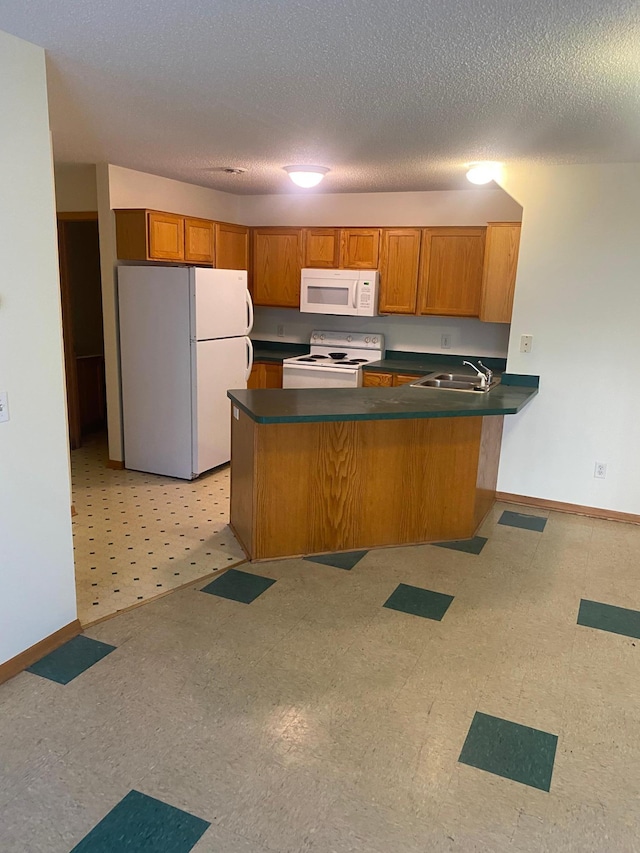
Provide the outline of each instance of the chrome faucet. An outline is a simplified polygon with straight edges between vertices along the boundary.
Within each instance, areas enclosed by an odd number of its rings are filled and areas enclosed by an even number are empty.
[[[492,382],[493,372],[488,368],[478,359],[478,363],[481,367],[478,367],[469,361],[465,360],[463,361],[463,365],[467,365],[471,367],[476,371],[481,387],[484,387]]]

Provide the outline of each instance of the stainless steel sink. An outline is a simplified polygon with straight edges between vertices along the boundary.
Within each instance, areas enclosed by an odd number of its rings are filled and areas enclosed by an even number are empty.
[[[475,393],[486,393],[498,384],[500,381],[499,377],[492,378],[491,384],[481,385],[479,378],[475,377],[470,374],[463,374],[443,373],[435,372],[411,383],[411,387],[418,387],[437,388]]]

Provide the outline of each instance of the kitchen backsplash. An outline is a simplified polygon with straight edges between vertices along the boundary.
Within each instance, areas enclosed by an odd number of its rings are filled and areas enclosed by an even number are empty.
[[[473,318],[393,316],[362,318],[303,314],[293,309],[281,309],[256,307],[252,337],[256,339],[307,344],[313,329],[384,333],[387,350],[457,354],[506,358],[510,325],[485,323]],[[442,346],[442,335],[449,336],[451,346],[447,348]],[[283,334],[278,335],[279,327]]]

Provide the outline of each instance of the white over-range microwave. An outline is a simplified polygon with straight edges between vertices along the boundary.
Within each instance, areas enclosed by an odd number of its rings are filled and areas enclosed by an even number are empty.
[[[377,270],[345,270],[304,268],[301,274],[300,312],[354,316],[377,316],[379,275]]]

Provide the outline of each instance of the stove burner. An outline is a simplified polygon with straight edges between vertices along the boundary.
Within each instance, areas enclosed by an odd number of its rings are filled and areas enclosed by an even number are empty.
[[[345,359],[347,357],[347,353],[341,352],[332,352],[328,354],[331,358],[337,361]]]
[[[310,358],[314,360],[319,360],[326,359],[329,357],[328,356],[320,354],[314,354],[316,355],[311,355]]]
[[[315,360],[314,358],[310,357],[302,357],[298,359],[296,359],[300,362],[309,362],[313,363]]]
[[[351,359],[352,364],[353,363],[366,363],[367,361],[367,359],[361,358]]]

